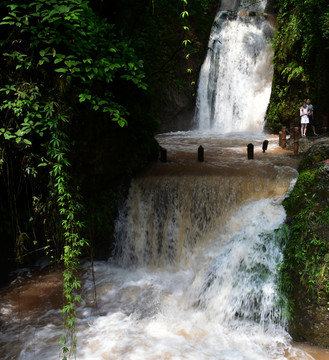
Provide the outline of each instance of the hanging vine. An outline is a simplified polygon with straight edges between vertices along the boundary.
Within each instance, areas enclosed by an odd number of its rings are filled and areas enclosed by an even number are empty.
[[[129,41],[117,38],[114,27],[95,15],[86,1],[74,0],[36,0],[32,2],[18,1],[7,6],[8,12],[0,23],[3,33],[8,35],[1,42],[4,66],[7,74],[2,76],[0,89],[2,125],[0,129],[0,146],[2,150],[2,167],[6,160],[5,153],[17,148],[30,154],[34,162],[21,171],[37,176],[41,173],[48,173],[48,187],[61,224],[62,233],[56,241],[61,250],[61,259],[64,265],[63,278],[63,298],[64,332],[61,341],[64,360],[76,353],[76,306],[81,300],[78,290],[81,286],[78,276],[79,258],[89,243],[83,236],[84,223],[81,221],[83,209],[78,190],[71,185],[69,154],[72,146],[69,129],[72,117],[72,108],[80,103],[86,103],[91,111],[103,112],[105,116],[123,126],[127,123],[128,111],[117,102],[111,88],[111,83],[118,78],[132,82],[139,88],[145,89],[146,85],[143,81],[142,62],[136,58]],[[100,88],[99,83],[109,84]]]

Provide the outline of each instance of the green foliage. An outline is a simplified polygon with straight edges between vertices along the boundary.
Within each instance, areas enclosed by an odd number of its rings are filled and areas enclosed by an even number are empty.
[[[32,73],[51,72],[57,73],[63,80],[65,85],[70,85],[70,90],[74,90],[80,102],[88,101],[95,111],[100,110],[110,114],[111,119],[121,126],[126,124],[127,111],[115,101],[113,92],[109,89],[104,91],[97,91],[98,82],[112,83],[117,77],[131,81],[139,87],[145,89],[146,85],[142,80],[144,76],[142,71],[143,63],[135,57],[130,41],[119,39],[112,26],[94,14],[85,1],[73,0],[52,1],[38,0],[27,3],[9,5],[10,11],[0,24],[14,27],[15,31],[5,41],[5,49],[8,45],[11,51],[4,52],[4,56],[12,63],[11,67],[21,71],[28,70]],[[17,39],[13,39],[15,34]]]
[[[328,13],[324,13],[325,8],[329,11],[327,1],[323,0],[318,1],[312,0],[280,0],[276,2],[279,14],[278,17],[278,30],[274,39],[273,45],[275,53],[274,60],[274,76],[271,99],[267,117],[268,126],[273,130],[279,130],[282,125],[289,126],[290,122],[295,122],[295,125],[299,125],[298,110],[302,103],[307,97],[311,97],[316,109],[321,108],[322,104],[319,104],[325,96],[322,92],[322,88],[326,88],[325,84],[318,80],[319,77],[323,77],[327,71],[325,63],[322,57],[327,57],[327,49],[329,49],[328,38]]]
[[[62,234],[55,240],[60,248],[65,269],[63,273],[64,283],[64,304],[63,309],[65,334],[62,339],[64,357],[69,357],[74,353],[76,345],[76,327],[75,304],[81,300],[77,292],[80,286],[77,271],[80,256],[88,244],[82,235],[84,224],[80,219],[84,210],[78,191],[71,184],[69,153],[74,140],[70,138],[70,126],[74,107],[87,105],[90,111],[100,112],[123,127],[127,122],[128,110],[115,99],[115,83],[128,81],[140,89],[147,89],[143,80],[142,61],[138,60],[129,41],[116,34],[114,26],[94,14],[87,1],[75,0],[36,0],[31,2],[19,1],[8,4],[8,12],[0,24],[2,28],[2,34],[7,36],[1,40],[3,57],[2,61],[4,73],[1,79],[0,91],[2,124],[0,131],[0,147],[4,153],[10,154],[13,149],[22,149],[34,160],[22,171],[33,176],[48,174],[50,203],[55,208],[62,227]],[[23,237],[18,235],[17,244],[23,249]]]
[[[293,312],[293,304],[292,302],[293,294],[298,283],[302,285],[308,295],[309,301],[316,300],[320,302],[323,297],[328,299],[329,293],[329,274],[328,265],[329,255],[328,251],[329,239],[327,235],[327,229],[329,225],[329,206],[320,206],[318,192],[321,191],[323,186],[319,180],[322,168],[313,171],[307,170],[303,171],[300,175],[294,189],[290,195],[284,202],[290,221],[289,225],[290,235],[284,250],[284,262],[280,270],[281,276],[280,287],[290,301],[290,311]]]

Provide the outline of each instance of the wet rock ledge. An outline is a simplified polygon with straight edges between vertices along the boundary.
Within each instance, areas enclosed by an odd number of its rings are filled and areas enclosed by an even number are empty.
[[[292,316],[289,325],[289,331],[295,341],[304,341],[329,348],[329,138],[325,138],[312,141],[305,145],[308,149],[304,154],[299,166],[299,176],[296,184],[289,197],[283,202],[287,213],[287,224],[290,231],[289,239],[284,250],[284,261],[281,274],[282,288],[289,298],[289,309]]]

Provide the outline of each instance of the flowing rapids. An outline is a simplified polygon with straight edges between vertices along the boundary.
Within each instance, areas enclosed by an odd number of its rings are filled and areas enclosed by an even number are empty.
[[[210,36],[207,55],[200,72],[197,101],[196,120],[198,128],[202,130],[211,129],[224,133],[235,131],[251,131],[258,132],[262,131],[264,124],[264,119],[270,96],[273,72],[272,60],[273,56],[270,41],[274,34],[271,17],[263,13],[267,1],[258,1],[255,6],[247,6],[244,1],[239,5],[237,1],[224,1],[219,12],[216,17]]]
[[[325,359],[328,353],[324,351],[317,354],[315,349],[302,349],[294,345],[285,329],[284,306],[280,304],[276,289],[276,270],[282,258],[278,229],[286,217],[281,201],[297,176],[295,160],[276,146],[277,140],[271,137],[267,153],[261,151],[262,135],[247,139],[239,135],[206,137],[201,133],[191,132],[159,135],[157,140],[168,149],[168,163],[155,163],[144,175],[133,181],[126,201],[122,206],[116,225],[117,237],[116,256],[107,262],[95,262],[95,282],[88,262],[84,263],[81,269],[83,302],[78,310],[78,333],[77,360],[153,360],[157,359],[178,360],[296,360]],[[49,272],[45,270],[40,274],[20,273],[14,282],[1,293],[1,312],[0,355],[1,359],[38,360],[59,359],[60,349],[58,343],[62,329],[60,272]],[[247,161],[246,145],[250,140],[255,144],[255,159]],[[205,162],[199,163],[196,159],[197,147],[201,142],[205,148]]]

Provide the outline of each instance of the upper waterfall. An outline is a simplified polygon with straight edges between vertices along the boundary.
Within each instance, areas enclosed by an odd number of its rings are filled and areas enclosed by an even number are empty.
[[[230,11],[237,10],[247,10],[258,11],[260,12],[264,11],[267,3],[267,0],[222,0],[221,3],[220,9],[221,11],[226,10],[232,10]]]
[[[273,72],[272,60],[273,56],[270,40],[274,33],[274,29],[269,22],[263,12],[267,1],[262,1],[252,4],[242,1],[239,5],[237,1],[223,1],[220,10],[215,19],[208,45],[208,53],[200,71],[196,111],[196,120],[199,130],[214,130],[220,133],[226,133],[240,131],[262,132],[264,119],[270,96]]]

